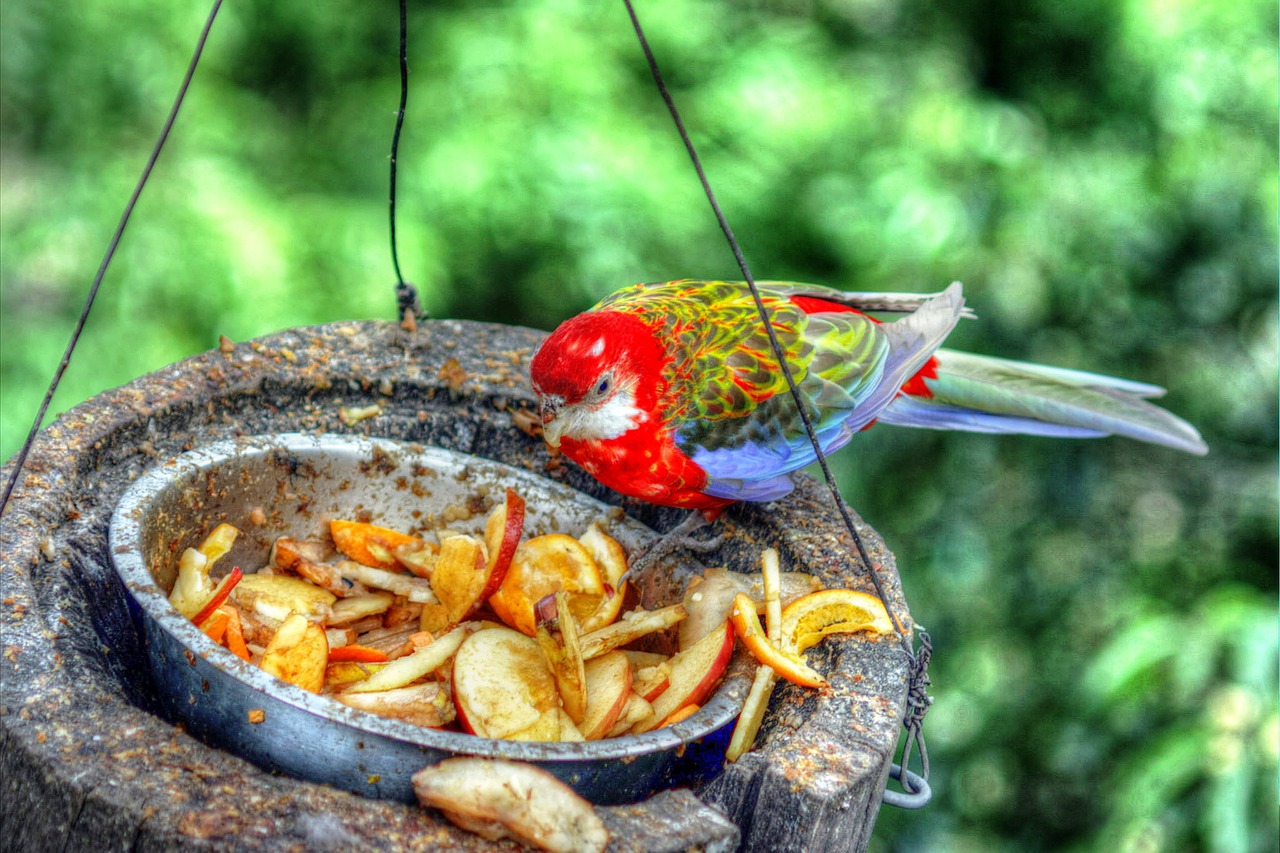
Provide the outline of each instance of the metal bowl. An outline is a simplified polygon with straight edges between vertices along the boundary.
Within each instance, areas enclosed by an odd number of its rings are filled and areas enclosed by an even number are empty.
[[[271,542],[278,536],[316,537],[331,518],[365,516],[384,526],[406,530],[430,529],[449,507],[461,510],[513,486],[527,499],[526,533],[580,533],[593,521],[607,518],[610,533],[629,550],[653,541],[655,532],[589,496],[520,469],[438,448],[351,436],[283,434],[219,442],[187,453],[148,472],[127,489],[111,520],[109,544],[114,565],[129,592],[163,713],[206,742],[231,751],[264,768],[376,798],[414,801],[410,775],[430,764],[460,754],[525,761],[546,769],[594,803],[614,804],[638,801],[663,788],[702,782],[722,769],[724,748],[748,686],[742,678],[729,678],[701,710],[683,722],[643,734],[582,743],[511,742],[425,728],[359,711],[274,678],[217,645],[168,603],[179,554],[223,521],[237,525],[243,533],[222,565],[265,565]],[[483,529],[483,513],[467,521],[450,521],[453,529]]]

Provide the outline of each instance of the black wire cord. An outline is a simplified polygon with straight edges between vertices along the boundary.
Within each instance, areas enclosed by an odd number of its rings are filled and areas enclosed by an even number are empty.
[[[93,306],[108,267],[118,247],[136,204],[156,164],[173,126],[192,80],[218,12],[223,0],[214,0],[194,50],[178,92],[165,122],[123,213],[92,283],[62,358],[49,385],[44,398],[25,441],[17,455],[0,499],[0,516],[2,516],[57,389],[64,375]]]
[[[920,632],[925,651],[917,656],[912,649],[903,625],[891,606],[846,503],[841,495],[795,381],[743,252],[715,196],[695,148],[661,73],[631,0],[623,0],[654,80],[678,131],[719,225],[727,240],[748,287],[775,355],[808,437],[814,448],[817,461],[839,512],[879,597],[897,628],[900,644],[912,663],[907,714],[904,723],[908,733],[903,756],[904,768],[909,758],[914,743],[918,743],[922,759],[923,778],[928,779],[928,758],[920,725],[930,702],[925,689],[929,683],[927,668],[931,646],[926,632]],[[907,773],[902,774],[903,786],[910,790]]]
[[[395,290],[398,320],[411,331],[422,312],[415,287],[404,280],[399,263],[397,244],[396,196],[397,190],[397,162],[399,145],[406,111],[408,95],[407,24],[407,0],[399,0],[399,46],[400,96],[389,159],[389,225],[391,258],[396,278]]]

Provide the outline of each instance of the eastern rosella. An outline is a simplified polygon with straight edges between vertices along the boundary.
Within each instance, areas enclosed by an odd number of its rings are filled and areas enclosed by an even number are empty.
[[[736,501],[773,501],[792,490],[791,474],[816,458],[745,283],[684,280],[628,286],[560,325],[543,343],[531,362],[532,385],[540,400],[544,437],[601,482],[618,492],[658,504],[702,510],[709,516]],[[1081,372],[963,353],[938,348],[966,311],[959,283],[936,295],[853,293],[794,283],[758,282],[760,292],[824,452],[832,453],[874,422],[929,428],[1074,437],[1121,435],[1198,454],[1208,449],[1193,426],[1143,399],[1163,394],[1160,387]],[[885,323],[863,312],[901,314],[901,318]]]

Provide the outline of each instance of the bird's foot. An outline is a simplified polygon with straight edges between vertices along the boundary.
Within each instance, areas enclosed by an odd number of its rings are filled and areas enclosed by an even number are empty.
[[[692,535],[698,531],[712,524],[715,519],[708,519],[705,514],[699,511],[692,511],[682,521],[649,547],[636,553],[631,557],[623,579],[642,573],[661,559],[678,550],[686,550],[701,554],[710,552],[721,546],[727,537],[722,534],[707,538],[700,538]]]

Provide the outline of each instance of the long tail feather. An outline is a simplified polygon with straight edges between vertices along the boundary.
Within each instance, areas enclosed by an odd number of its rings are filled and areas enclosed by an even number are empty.
[[[898,395],[880,414],[879,422],[904,426],[1000,433],[1019,433],[1065,437],[1092,437],[1118,435],[1202,455],[1209,449],[1193,426],[1145,399],[1163,394],[1158,386],[1081,372],[940,349],[936,352],[938,377],[925,381],[933,396]]]

